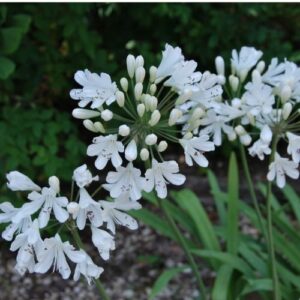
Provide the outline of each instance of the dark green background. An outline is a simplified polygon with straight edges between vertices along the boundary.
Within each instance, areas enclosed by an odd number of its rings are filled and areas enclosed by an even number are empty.
[[[104,71],[111,74],[117,82],[126,69],[124,63],[127,53],[142,54],[145,58],[147,66],[158,63],[165,42],[182,47],[185,57],[199,61],[199,71],[207,69],[214,71],[214,57],[220,54],[229,60],[231,49],[250,44],[264,51],[267,62],[273,56],[292,59],[297,62],[300,58],[300,6],[295,4],[138,4],[0,4],[0,30],[14,26],[14,17],[21,14],[27,16],[30,21],[29,27],[23,31],[16,50],[5,55],[15,64],[15,70],[8,78],[0,81],[0,169],[1,183],[6,172],[15,168],[40,180],[55,173],[64,180],[69,180],[73,169],[84,161],[86,145],[92,137],[81,125],[79,121],[71,119],[71,110],[76,104],[69,99],[69,91],[75,84],[72,77],[76,70],[86,68],[96,72]],[[5,39],[0,33],[0,55]]]

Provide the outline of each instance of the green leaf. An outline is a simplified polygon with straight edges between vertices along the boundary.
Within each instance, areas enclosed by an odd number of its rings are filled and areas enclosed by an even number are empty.
[[[5,79],[6,79],[13,73],[15,69],[15,65],[14,62],[9,59],[4,57],[0,57],[0,79],[4,80]]]
[[[229,166],[228,179],[228,201],[227,224],[227,251],[233,254],[237,253],[239,238],[239,214],[238,216],[239,208],[239,193],[238,188],[239,190],[238,170],[236,157],[233,151],[230,158]]]
[[[170,280],[174,278],[174,277],[188,267],[184,266],[182,267],[176,267],[163,271],[163,273],[159,276],[155,282],[153,287],[151,291],[149,296],[149,300],[155,299],[156,296],[166,287]]]
[[[202,242],[206,249],[216,250],[220,250],[220,246],[217,238],[212,224],[206,212],[197,196],[191,191],[187,189],[184,189],[178,192],[172,192],[172,196],[180,207],[185,210],[193,221],[196,227],[199,238]]]
[[[13,17],[13,24],[17,27],[19,27],[22,32],[22,34],[24,34],[29,30],[31,21],[31,17],[29,15],[23,14],[19,14],[14,16]]]
[[[1,25],[5,22],[7,14],[7,7],[5,5],[1,5],[0,8],[0,25]]]
[[[212,300],[227,300],[229,295],[228,295],[230,288],[230,284],[232,276],[233,270],[229,265],[225,264],[226,265],[221,266],[217,272],[217,274],[214,285],[212,291]]]
[[[268,278],[264,278],[262,279],[248,280],[248,283],[242,291],[240,296],[243,296],[256,291],[272,291],[273,287],[272,280]]]
[[[300,199],[296,192],[294,190],[290,185],[286,185],[282,190],[283,193],[289,202],[292,208],[294,213],[297,218],[298,222],[300,222]]]
[[[4,28],[0,30],[0,49],[3,54],[10,54],[16,51],[18,48],[20,44],[23,34],[22,30],[18,27],[13,27],[9,28]]]
[[[191,252],[201,257],[206,258],[212,258],[226,264],[234,269],[235,269],[248,276],[251,276],[253,272],[247,263],[243,261],[244,260],[232,254],[228,253],[220,252],[221,251],[204,250],[192,249]]]

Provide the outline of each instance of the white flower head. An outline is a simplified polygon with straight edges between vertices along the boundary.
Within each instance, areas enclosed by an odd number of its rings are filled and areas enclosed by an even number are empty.
[[[179,141],[182,146],[184,150],[185,158],[185,160],[188,166],[192,166],[193,164],[193,159],[199,166],[203,167],[207,167],[208,165],[208,161],[203,154],[205,152],[212,151],[216,148],[215,147],[213,142],[209,141],[209,136],[207,135],[201,135],[198,137],[194,137],[190,139],[182,139]]]
[[[162,198],[166,198],[167,194],[167,183],[171,183],[175,185],[182,185],[185,181],[185,176],[181,174],[178,174],[179,170],[178,165],[176,161],[166,161],[160,163],[154,159],[152,161],[152,168],[147,170],[145,175],[146,179],[146,183],[145,188],[147,192],[151,191],[155,187],[158,197]]]
[[[119,197],[110,202],[111,201],[105,201],[103,200],[99,201],[103,211],[103,221],[107,223],[107,228],[115,235],[115,224],[124,226],[132,230],[138,229],[138,225],[137,221],[123,211],[136,210],[141,208],[141,205],[136,201],[132,201],[129,197],[129,195],[125,193]]]
[[[300,136],[294,134],[290,132],[287,132],[286,135],[288,138],[288,142],[287,153],[291,155],[292,156],[292,160],[296,163],[299,163],[300,161]]]
[[[119,167],[122,163],[122,159],[118,152],[124,152],[124,147],[122,143],[117,140],[117,135],[109,135],[107,136],[100,136],[93,139],[93,144],[88,146],[87,153],[88,156],[97,156],[95,163],[97,169],[101,170],[105,168],[110,159],[115,168]]]
[[[259,138],[248,150],[250,155],[254,157],[254,156],[258,156],[259,159],[262,160],[264,159],[264,155],[270,155],[271,153],[271,149],[269,146],[269,144],[264,142],[260,139]]]
[[[92,232],[92,241],[95,246],[98,250],[100,255],[104,260],[108,260],[110,255],[110,250],[115,250],[115,244],[114,237],[104,230],[100,229],[97,228],[92,226],[91,228]]]
[[[75,180],[76,183],[79,188],[82,188],[89,185],[92,181],[97,181],[99,180],[99,176],[97,176],[93,177],[91,173],[87,168],[87,165],[85,164],[79,167],[74,170],[72,179]]]
[[[278,153],[275,153],[275,157],[274,161],[270,164],[269,169],[269,171],[267,175],[267,179],[272,182],[275,178],[276,179],[276,183],[279,188],[283,188],[285,186],[286,180],[285,176],[292,177],[290,178],[296,179],[299,177],[298,164],[286,158],[281,157]]]
[[[51,266],[53,266],[53,270],[57,270],[61,275],[63,279],[67,279],[70,277],[71,271],[68,263],[65,257],[68,257],[72,262],[77,263],[81,263],[86,259],[86,255],[80,251],[75,250],[75,248],[68,242],[63,242],[58,234],[56,234],[55,237],[49,238],[44,240],[42,249],[39,252],[37,256],[38,262],[35,266],[35,272],[43,274],[49,270]]]
[[[12,171],[6,175],[6,177],[8,181],[7,185],[9,189],[10,189],[13,191],[40,191],[41,189],[40,187],[33,182],[30,178],[23,174],[17,171]]]
[[[243,77],[243,75],[248,73],[252,67],[254,67],[263,54],[262,52],[252,47],[244,47],[246,46],[242,47],[239,53],[238,53],[236,49],[232,50],[232,56],[231,61],[232,67],[234,71],[239,77]]]
[[[179,47],[175,47],[175,48],[168,44],[165,44],[165,49],[162,54],[162,59],[160,64],[157,69],[156,75],[157,79],[157,81],[160,81],[166,77],[172,75],[173,72],[176,65],[184,60],[184,57],[180,48]]]
[[[91,101],[91,108],[100,108],[105,102],[108,106],[116,100],[116,95],[117,89],[116,84],[112,82],[110,77],[107,73],[102,73],[99,75],[95,73],[91,73],[91,72],[87,70],[82,71],[77,71],[74,76],[74,80],[82,86],[82,89],[75,89],[71,90],[70,94],[71,98],[75,100],[79,100],[79,107],[86,107]]]
[[[107,183],[102,186],[110,192],[110,197],[117,198],[124,193],[129,193],[130,199],[137,200],[141,198],[141,192],[144,186],[145,180],[141,175],[141,171],[138,169],[133,167],[133,165],[130,161],[126,167],[119,166],[116,170],[116,172],[109,172],[106,179]]]

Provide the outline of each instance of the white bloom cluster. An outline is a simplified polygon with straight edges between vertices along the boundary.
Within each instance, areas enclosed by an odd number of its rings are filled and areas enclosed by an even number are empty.
[[[103,260],[109,259],[110,251],[115,249],[114,235],[116,231],[115,224],[122,225],[134,230],[138,227],[137,223],[126,211],[141,208],[140,204],[136,201],[132,201],[129,193],[124,193],[112,201],[94,200],[87,190],[87,186],[93,182],[100,180],[98,176],[93,177],[85,164],[74,170],[73,179],[78,188],[77,198],[69,201],[67,197],[60,196],[60,180],[55,176],[49,177],[49,186],[41,188],[25,175],[17,171],[13,171],[7,174],[8,188],[14,191],[28,191],[27,202],[17,209],[9,202],[0,203],[0,223],[8,224],[2,234],[2,238],[11,242],[11,251],[18,251],[16,269],[22,276],[26,272],[46,273],[51,268],[59,272],[64,279],[70,278],[71,270],[67,259],[75,264],[73,279],[78,280],[82,274],[89,283],[94,279],[98,278],[103,271],[102,267],[97,266],[81,246],[77,244],[78,250],[68,241],[63,242],[59,233],[64,227],[73,232],[78,229],[83,230],[88,226],[91,231],[91,241],[97,249]],[[40,230],[47,227],[53,230],[58,227],[53,237],[42,238]],[[74,185],[72,185],[72,196],[74,193]]]
[[[128,193],[133,200],[140,200],[142,191],[150,191],[155,189],[159,198],[165,198],[167,194],[167,184],[182,185],[186,178],[179,173],[179,168],[176,161],[164,161],[162,153],[167,150],[169,143],[176,143],[183,148],[186,162],[189,166],[193,165],[193,161],[200,166],[206,167],[209,161],[203,156],[205,152],[214,150],[218,133],[214,136],[215,144],[209,140],[210,129],[203,131],[195,130],[201,125],[200,121],[206,108],[214,108],[214,102],[221,100],[222,88],[220,84],[224,82],[224,76],[209,73],[196,71],[197,64],[194,60],[186,61],[180,48],[166,44],[160,64],[149,68],[148,83],[146,79],[146,73],[143,56],[128,55],[126,61],[128,76],[121,79],[119,88],[111,80],[109,75],[103,73],[99,75],[88,71],[77,71],[74,78],[83,88],[70,91],[71,98],[79,101],[79,106],[83,107],[89,104],[92,110],[79,108],[73,109],[73,116],[80,119],[84,119],[83,124],[89,130],[100,135],[93,139],[93,143],[87,148],[87,156],[96,156],[95,165],[97,169],[103,170],[110,161],[117,171],[108,173],[107,182],[104,186],[113,198],[120,196],[124,193]],[[148,168],[143,175],[137,164],[139,158]],[[216,123],[212,116],[203,123],[207,129],[209,124]],[[91,121],[95,117],[98,121]]]

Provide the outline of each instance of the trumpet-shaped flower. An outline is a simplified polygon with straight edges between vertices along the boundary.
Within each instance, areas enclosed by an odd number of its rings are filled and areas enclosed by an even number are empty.
[[[97,227],[92,226],[91,228],[92,232],[92,241],[96,248],[97,248],[100,255],[104,260],[108,260],[110,255],[110,250],[115,250],[115,244],[114,237],[107,232],[101,229],[95,228]]]
[[[76,183],[79,188],[82,188],[89,185],[92,181],[97,181],[99,180],[99,176],[97,176],[93,177],[91,173],[87,168],[87,165],[85,164],[75,169],[73,173],[73,181],[74,179]]]
[[[86,107],[91,101],[91,108],[100,108],[105,102],[108,106],[116,100],[116,95],[117,89],[116,84],[112,82],[110,77],[107,73],[102,73],[99,75],[95,73],[91,73],[91,72],[87,70],[82,71],[76,71],[74,78],[82,87],[82,89],[75,89],[71,90],[70,95],[72,99],[79,101],[79,107]]]
[[[107,136],[100,136],[93,139],[93,144],[88,147],[87,152],[87,156],[97,156],[95,163],[96,169],[102,170],[107,164],[110,159],[115,169],[122,165],[122,159],[118,152],[124,152],[124,147],[122,143],[117,140],[117,135],[109,135]]]
[[[294,134],[289,132],[287,132],[286,135],[288,138],[288,142],[287,153],[291,155],[292,156],[292,160],[296,163],[299,163],[300,161],[300,136]]]
[[[40,187],[33,182],[30,178],[23,174],[17,171],[12,171],[6,175],[8,182],[7,184],[8,188],[12,190],[13,191],[40,191],[41,189]]]
[[[160,163],[154,159],[152,161],[152,168],[147,170],[145,175],[146,179],[146,183],[145,187],[146,191],[151,191],[155,187],[158,197],[162,198],[166,198],[167,194],[167,183],[171,183],[175,185],[182,185],[185,181],[185,176],[181,174],[178,174],[179,170],[178,165],[176,161],[166,161]]]

